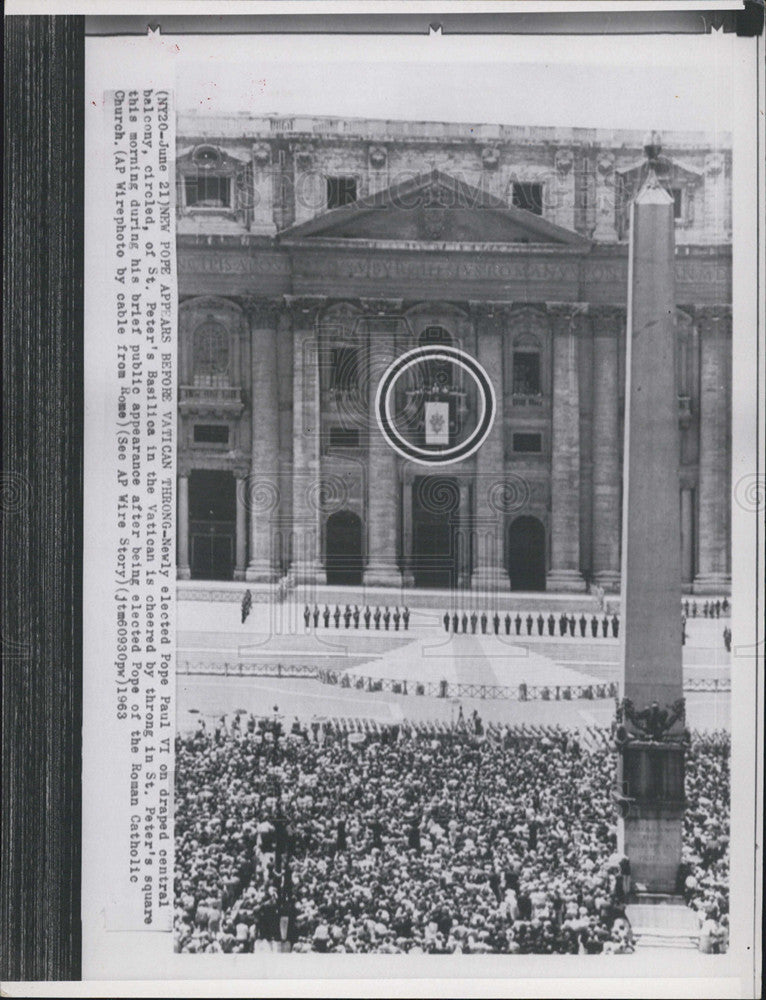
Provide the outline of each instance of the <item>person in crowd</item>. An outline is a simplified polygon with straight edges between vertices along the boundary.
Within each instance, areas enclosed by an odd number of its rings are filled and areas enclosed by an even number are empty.
[[[545,633],[544,632],[545,621],[541,611],[536,618],[538,635],[541,636]]]
[[[526,631],[528,636],[531,636],[533,628],[534,622],[533,616],[529,613],[526,618]]]
[[[488,618],[487,613],[483,611],[480,617],[480,625],[482,634],[486,634],[487,628]]]
[[[594,614],[591,619],[591,633],[593,638],[596,638],[598,635],[598,617]]]
[[[518,610],[514,620],[515,629],[515,633],[517,636],[521,634],[522,620],[520,613],[519,614]]]
[[[698,615],[698,609],[697,602],[693,600],[692,605],[692,617],[697,617]]]
[[[397,605],[395,607],[393,614],[394,631],[399,631],[399,627],[401,619],[401,614]]]
[[[333,613],[333,617],[335,628],[338,630],[341,616],[341,612],[339,607],[336,603],[336,607]]]
[[[455,612],[452,617],[453,633],[457,634],[459,629],[459,620],[457,612]]]
[[[497,635],[499,634],[500,624],[500,617],[498,612],[496,611],[493,616],[493,626],[494,634]]]
[[[359,629],[360,610],[357,604],[355,604],[352,615],[355,629]]]
[[[576,621],[574,615],[570,614],[568,621],[569,629],[569,633],[571,637],[575,636],[576,625]]]
[[[552,612],[548,615],[548,632],[549,636],[553,636],[555,633],[555,618]]]
[[[372,614],[369,605],[365,605],[365,609],[363,615],[365,625],[365,629],[369,630]]]
[[[723,637],[725,648],[727,652],[731,652],[732,637],[732,633],[730,627],[726,626],[723,631]]]
[[[449,612],[445,611],[443,619],[444,628],[445,632],[449,632],[450,622],[450,617]]]
[[[313,623],[314,629],[317,629],[319,625],[320,610],[317,604],[315,604],[313,610]]]
[[[716,599],[714,607],[715,607],[715,617],[720,619],[721,609],[722,603],[720,599]]]
[[[248,588],[243,595],[241,610],[241,623],[244,624],[250,612],[252,605],[252,593]]]
[[[374,625],[375,630],[380,630],[380,623],[382,615],[379,606],[376,605],[375,611],[373,615]]]
[[[681,619],[681,636],[682,646],[685,646],[687,637],[686,626],[687,618],[683,613]]]
[[[384,627],[385,630],[389,630],[390,623],[391,619],[391,613],[389,607],[385,606],[383,615]]]
[[[709,603],[707,600],[704,602],[703,609],[703,617],[707,618],[708,616],[709,618]]]
[[[511,614],[507,612],[504,618],[504,622],[505,632],[506,635],[510,635],[511,631],[512,620],[510,615]]]
[[[617,614],[613,614],[611,620],[612,636],[616,638],[619,636],[619,619]]]
[[[609,617],[605,614],[602,620],[602,636],[607,638],[609,627]]]
[[[684,615],[688,618],[690,610],[688,598],[684,602],[683,606],[684,610]]]
[[[579,619],[579,628],[581,637],[585,637],[587,628],[587,620],[583,612]]]
[[[331,615],[329,607],[325,605],[323,613],[324,628],[329,628],[329,624]]]
[[[411,614],[409,607],[405,605],[402,611],[402,615],[403,627],[406,632],[409,628],[409,625]]]
[[[311,615],[311,611],[308,605],[305,605],[303,614],[305,630],[307,631],[310,629]]]
[[[464,611],[461,617],[461,630],[463,634],[467,634],[468,620],[468,614]]]
[[[726,615],[728,612],[730,606],[728,600],[725,596],[721,603],[721,609],[723,614]]]
[[[344,628],[348,629],[350,626],[351,618],[352,614],[351,610],[350,605],[346,604],[343,615],[344,623]]]
[[[607,739],[584,743],[560,727],[486,727],[476,712],[453,728],[404,724],[354,747],[341,724],[311,722],[312,739],[303,738],[300,723],[293,738],[266,740],[278,721],[272,715],[237,731],[221,725],[176,736],[176,787],[175,945],[180,953],[252,952],[259,941],[281,941],[283,917],[287,917],[287,937],[296,952],[409,953],[625,954],[634,947],[624,907],[631,888],[629,860],[618,852],[612,792],[615,762]],[[729,737],[693,734],[686,758],[686,796],[681,893],[699,919],[702,950],[725,952],[728,940],[729,822]]]
[[[566,633],[568,625],[568,619],[566,613],[562,612],[559,618],[559,630],[560,636],[564,636]]]
[[[478,617],[475,611],[472,611],[470,618],[471,634],[475,634],[477,625]]]

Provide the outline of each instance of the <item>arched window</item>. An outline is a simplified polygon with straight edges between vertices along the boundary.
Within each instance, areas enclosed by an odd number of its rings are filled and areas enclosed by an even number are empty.
[[[434,387],[445,390],[451,386],[452,378],[452,364],[447,361],[430,361],[427,367],[429,388]],[[418,337],[419,346],[451,346],[453,342],[451,334],[443,327],[434,325],[425,328]]]
[[[195,332],[193,342],[193,382],[196,387],[217,387],[229,385],[229,337],[227,331],[221,324],[209,321],[201,325]]]

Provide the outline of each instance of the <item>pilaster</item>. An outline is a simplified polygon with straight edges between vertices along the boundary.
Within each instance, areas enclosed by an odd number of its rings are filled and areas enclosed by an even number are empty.
[[[551,560],[546,589],[577,592],[586,588],[579,568],[579,505],[580,487],[578,325],[583,307],[577,304],[549,305],[549,318],[552,330],[553,349],[552,424],[551,490]]]

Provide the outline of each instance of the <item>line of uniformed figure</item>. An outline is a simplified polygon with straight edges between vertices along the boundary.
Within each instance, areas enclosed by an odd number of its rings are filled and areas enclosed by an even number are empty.
[[[726,616],[730,606],[728,601],[725,597],[723,601],[719,600],[713,601],[705,601],[700,610],[696,601],[689,602],[689,600],[684,600],[684,612],[686,617],[698,617],[701,609],[702,617],[719,618],[722,613]]]
[[[331,628],[331,619],[336,629],[340,628],[341,619],[345,628],[359,629],[361,620],[365,629],[390,630],[393,624],[393,631],[399,631],[401,625],[404,631],[409,629],[410,611],[406,605],[401,611],[397,605],[392,612],[388,605],[383,610],[377,605],[373,611],[367,604],[362,612],[358,605],[351,606],[347,604],[342,612],[338,604],[332,613],[326,604],[320,613],[319,606],[315,604],[312,610],[307,604],[304,608],[303,616],[306,629],[319,628],[321,620],[325,628]]]
[[[533,635],[535,631],[541,636],[545,634],[565,636],[577,636],[579,626],[579,636],[586,637],[589,631],[592,638],[608,637],[611,631],[612,637],[619,637],[619,619],[616,614],[600,617],[593,615],[589,620],[583,613],[578,620],[573,614],[562,613],[557,617],[552,613],[546,618],[540,612],[535,619],[531,613],[524,618],[518,612],[514,618],[507,612],[502,620],[498,611],[491,618],[484,612],[479,615],[474,611],[469,614],[464,611],[461,616],[456,612],[443,614],[443,623],[445,632],[476,634],[478,629],[483,634],[488,634],[491,630],[496,635],[501,634],[501,624],[506,635],[522,635],[524,626],[528,635]]]

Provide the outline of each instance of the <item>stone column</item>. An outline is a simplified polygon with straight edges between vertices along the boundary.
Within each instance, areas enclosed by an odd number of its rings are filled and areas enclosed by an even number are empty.
[[[684,585],[691,585],[694,572],[694,552],[693,545],[694,537],[693,500],[691,487],[682,486],[680,494],[681,542],[681,578]]]
[[[178,580],[190,579],[189,550],[189,479],[188,474],[178,474],[178,513],[177,536],[177,576]]]
[[[247,537],[246,517],[247,497],[247,476],[238,476],[236,480],[235,502],[236,506],[235,541],[235,563],[233,575],[233,580],[244,580],[246,569]]]
[[[291,299],[290,303],[292,315],[293,337],[293,534],[291,580],[296,585],[326,584],[326,575],[321,556],[321,487],[320,442],[321,419],[319,389],[319,350],[316,317],[320,303],[315,300]]]
[[[618,351],[619,327],[623,321],[622,312],[614,309],[598,309],[592,315],[594,337],[593,376],[593,533],[592,543],[594,580],[598,585],[611,592],[619,591],[620,581],[620,502],[621,484],[618,400]]]
[[[575,307],[570,305],[560,306],[549,307],[553,346],[551,508],[551,567],[547,577],[547,589],[553,591],[584,591],[585,585],[579,567],[579,499],[580,495],[579,410],[579,375],[577,357],[577,334],[578,318]]]
[[[457,554],[458,574],[458,586],[461,590],[470,588],[472,579],[471,570],[471,527],[473,520],[471,514],[470,492],[468,480],[461,477],[458,484],[459,488],[458,530],[459,550]]]
[[[700,594],[719,594],[729,592],[731,580],[728,570],[728,527],[730,515],[730,487],[728,479],[728,429],[729,371],[728,356],[731,348],[729,311],[725,308],[702,309],[698,318],[700,334],[701,360],[700,385],[700,438],[698,520],[699,557],[698,574],[694,582],[694,592]]]
[[[504,516],[498,498],[505,497],[503,413],[504,388],[503,375],[503,328],[509,309],[499,306],[472,304],[472,312],[476,328],[478,360],[491,380],[495,391],[497,413],[490,433],[477,453],[474,498],[475,531],[474,564],[471,585],[473,589],[489,591],[507,587],[508,579],[503,564],[503,540]]]
[[[274,554],[272,518],[279,500],[278,464],[279,446],[279,416],[277,394],[277,362],[276,331],[278,308],[275,303],[264,301],[251,301],[248,305],[251,334],[251,364],[250,387],[251,413],[251,465],[250,476],[243,490],[250,516],[249,547],[249,560],[245,576],[248,581],[272,582],[276,577],[278,572],[274,564]]]
[[[396,339],[392,323],[385,321],[376,324],[374,315],[369,320],[368,380],[369,392],[368,426],[369,430],[368,464],[367,531],[367,564],[364,574],[364,585],[369,586],[383,586],[400,587],[402,580],[397,564],[400,493],[397,456],[380,432],[375,413],[375,398],[378,384],[385,371],[396,356]]]
[[[402,550],[403,572],[403,586],[408,587],[414,587],[414,576],[412,570],[413,520],[412,502],[413,480],[411,476],[405,474],[402,483]]]

